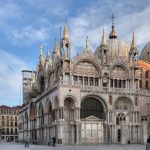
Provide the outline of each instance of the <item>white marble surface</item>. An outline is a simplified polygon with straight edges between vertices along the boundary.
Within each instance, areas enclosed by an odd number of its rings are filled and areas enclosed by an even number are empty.
[[[136,144],[126,145],[114,145],[116,144],[112,145],[113,144],[107,145],[102,144],[100,145],[82,145],[78,146],[74,145],[70,146],[62,146],[56,145],[56,147],[49,146],[35,145],[30,145],[29,150],[51,150],[55,149],[56,150],[145,150],[145,145]],[[23,150],[25,149],[24,144],[18,143],[10,143],[0,142],[0,150]],[[27,147],[26,149],[28,149]]]

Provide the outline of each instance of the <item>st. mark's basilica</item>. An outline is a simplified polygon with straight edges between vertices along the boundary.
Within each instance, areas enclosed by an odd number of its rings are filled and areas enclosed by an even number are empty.
[[[62,34],[60,45],[55,41],[52,57],[51,58],[49,50],[44,58],[41,45],[39,59],[36,70],[34,71],[23,70],[23,106],[19,114],[19,137],[20,141],[25,141],[27,135],[31,143],[35,141],[41,144],[47,144],[51,137],[56,137],[58,144],[68,145],[73,144],[90,144],[113,143],[127,144],[128,143],[145,143],[147,138],[150,134],[150,61],[150,43],[146,44],[140,54],[138,48],[137,50],[135,35],[130,33],[131,35],[131,41],[129,44],[118,38],[119,36],[116,31],[114,23],[114,19],[112,16],[112,27],[108,38],[103,30],[102,34],[102,39],[95,51],[91,49],[87,37],[85,44],[79,53],[73,59],[71,56],[71,44],[67,24],[64,25],[63,36]]]

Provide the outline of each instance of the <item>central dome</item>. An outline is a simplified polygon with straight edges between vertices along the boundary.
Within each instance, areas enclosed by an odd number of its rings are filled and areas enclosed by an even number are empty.
[[[122,40],[116,38],[112,38],[108,40],[107,41],[107,47],[109,51],[109,55],[112,60],[113,60],[118,57],[119,57],[125,60],[128,60],[129,51],[130,51],[128,44]],[[101,52],[102,50],[100,45],[96,50],[95,53],[95,55],[99,55],[103,54]]]
[[[122,40],[115,38],[111,38],[113,39],[109,39],[107,42],[107,45],[110,55],[112,58],[119,57],[120,57],[126,60],[128,59],[129,51],[130,50],[128,44],[126,43]]]

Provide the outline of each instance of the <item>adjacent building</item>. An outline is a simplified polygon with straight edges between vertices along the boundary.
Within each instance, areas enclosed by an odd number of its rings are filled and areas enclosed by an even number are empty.
[[[36,73],[32,73],[30,82],[28,84],[28,90],[26,99],[26,103],[19,113],[19,120],[20,124],[19,137],[21,141],[25,141],[27,135],[32,143],[34,141],[47,144],[51,136],[55,136],[58,144],[87,144],[91,143],[95,144],[106,143],[118,143],[125,144],[129,142],[132,143],[145,143],[148,135],[150,134],[150,94],[149,90],[150,78],[150,60],[145,53],[141,52],[141,60],[139,60],[139,52],[136,45],[135,39],[135,35],[133,34],[130,45],[123,40],[120,39],[115,29],[114,21],[112,16],[112,27],[108,38],[103,30],[101,42],[95,51],[91,49],[88,43],[88,36],[86,39],[85,46],[73,59],[71,56],[71,44],[69,35],[66,23],[65,24],[60,46],[60,48],[55,40],[53,53],[51,59],[49,51],[47,53],[44,59],[42,45],[40,48],[40,52],[39,61],[36,68]],[[150,48],[146,50],[150,53]]]
[[[0,108],[0,139],[2,140],[6,140],[10,139],[13,140],[17,140],[18,138],[18,118],[17,113],[19,112],[20,106],[12,107],[7,106],[3,105],[1,105]]]

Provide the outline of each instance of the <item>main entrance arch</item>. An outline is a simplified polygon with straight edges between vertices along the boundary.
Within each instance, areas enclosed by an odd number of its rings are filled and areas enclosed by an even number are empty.
[[[85,98],[84,98],[81,103],[80,118],[82,123],[81,126],[81,143],[92,144],[104,143],[104,122],[106,113],[106,105],[102,98],[94,96],[89,96]]]

